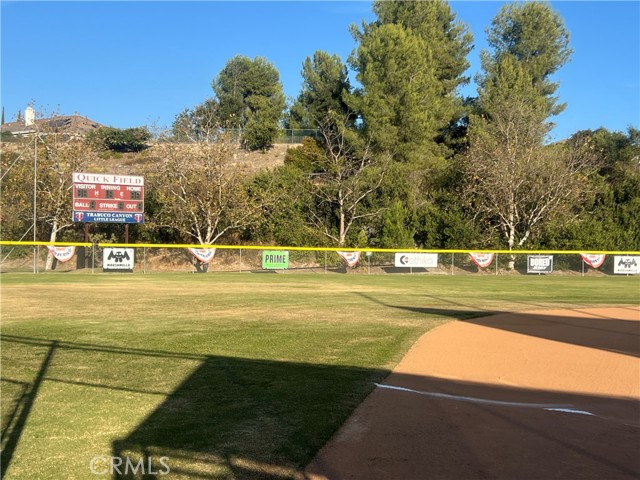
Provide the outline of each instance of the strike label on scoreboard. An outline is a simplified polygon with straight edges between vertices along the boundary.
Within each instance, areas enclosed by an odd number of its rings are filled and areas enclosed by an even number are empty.
[[[109,174],[73,173],[73,221],[78,222],[133,223],[144,223],[144,178],[139,176],[133,176]]]

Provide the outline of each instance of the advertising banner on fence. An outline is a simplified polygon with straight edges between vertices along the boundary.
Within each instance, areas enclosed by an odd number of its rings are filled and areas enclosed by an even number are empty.
[[[348,266],[352,268],[358,264],[361,254],[361,252],[345,252],[337,251],[336,253],[343,258],[343,259],[347,264]]]
[[[493,261],[495,254],[491,253],[471,253],[470,251],[469,255],[472,260],[478,267],[483,268],[490,266]]]
[[[602,254],[585,254],[580,254],[585,263],[593,268],[599,268],[604,262],[606,255]]]
[[[437,268],[438,264],[438,254],[424,253],[395,253],[395,267],[431,268]]]
[[[103,272],[132,272],[134,267],[134,249],[130,248],[112,248],[103,248]]]
[[[284,269],[289,269],[289,251],[262,251],[262,268],[267,270]]]
[[[197,259],[201,262],[208,264],[212,261],[215,255],[216,248],[188,248],[189,252]]]
[[[51,253],[59,262],[64,263],[70,260],[74,256],[75,252],[75,246],[66,246],[62,247],[50,246],[46,246]]]
[[[614,256],[614,274],[640,274],[640,256]]]
[[[553,270],[553,255],[527,255],[527,273],[551,273]]]

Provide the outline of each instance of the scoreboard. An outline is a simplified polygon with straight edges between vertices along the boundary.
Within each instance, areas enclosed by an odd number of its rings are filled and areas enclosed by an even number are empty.
[[[144,223],[144,178],[139,176],[131,176],[107,174],[73,173],[73,222],[82,222],[125,223]]]

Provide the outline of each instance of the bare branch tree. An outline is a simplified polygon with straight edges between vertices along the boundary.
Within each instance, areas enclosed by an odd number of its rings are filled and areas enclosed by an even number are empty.
[[[595,157],[587,145],[558,145],[544,146],[542,142],[549,126],[538,119],[524,99],[513,97],[499,108],[493,111],[490,120],[478,118],[471,134],[471,143],[466,160],[466,198],[478,216],[484,217],[499,230],[510,250],[524,245],[544,222],[555,215],[562,214],[581,202],[586,192],[588,183],[584,179],[595,170]]]
[[[371,156],[369,141],[363,142],[353,130],[348,128],[349,120],[346,116],[330,114],[319,124],[325,150],[325,154],[317,170],[324,172],[315,183],[316,187],[315,193],[321,206],[326,206],[335,212],[337,225],[327,221],[317,212],[312,213],[312,222],[329,238],[342,247],[346,244],[347,236],[354,223],[361,219],[379,215],[383,210],[363,211],[363,202],[381,186],[386,170],[385,158]]]
[[[172,227],[201,244],[213,244],[223,236],[233,231],[239,231],[255,223],[270,200],[267,196],[258,201],[250,196],[247,187],[248,173],[241,165],[233,164],[234,146],[228,138],[221,136],[215,141],[203,141],[187,144],[164,142],[159,143],[158,150],[162,160],[155,175],[151,179],[151,185],[157,195],[160,206],[155,219],[156,225]]]

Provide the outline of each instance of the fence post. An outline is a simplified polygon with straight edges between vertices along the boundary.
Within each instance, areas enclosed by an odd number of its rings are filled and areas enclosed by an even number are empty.
[[[324,273],[327,274],[327,252],[325,249],[324,254]]]
[[[240,274],[242,271],[242,250],[240,247],[239,252],[239,263],[240,261],[239,270]]]
[[[497,277],[498,273],[498,255],[496,252],[495,257],[495,274]]]
[[[451,256],[451,274],[453,277],[454,273],[454,253],[452,253]]]
[[[143,275],[146,274],[146,247],[143,247]]]
[[[91,271],[92,275],[94,273],[95,261],[95,254],[97,246],[97,244],[95,243],[93,243],[92,248],[92,260]]]

